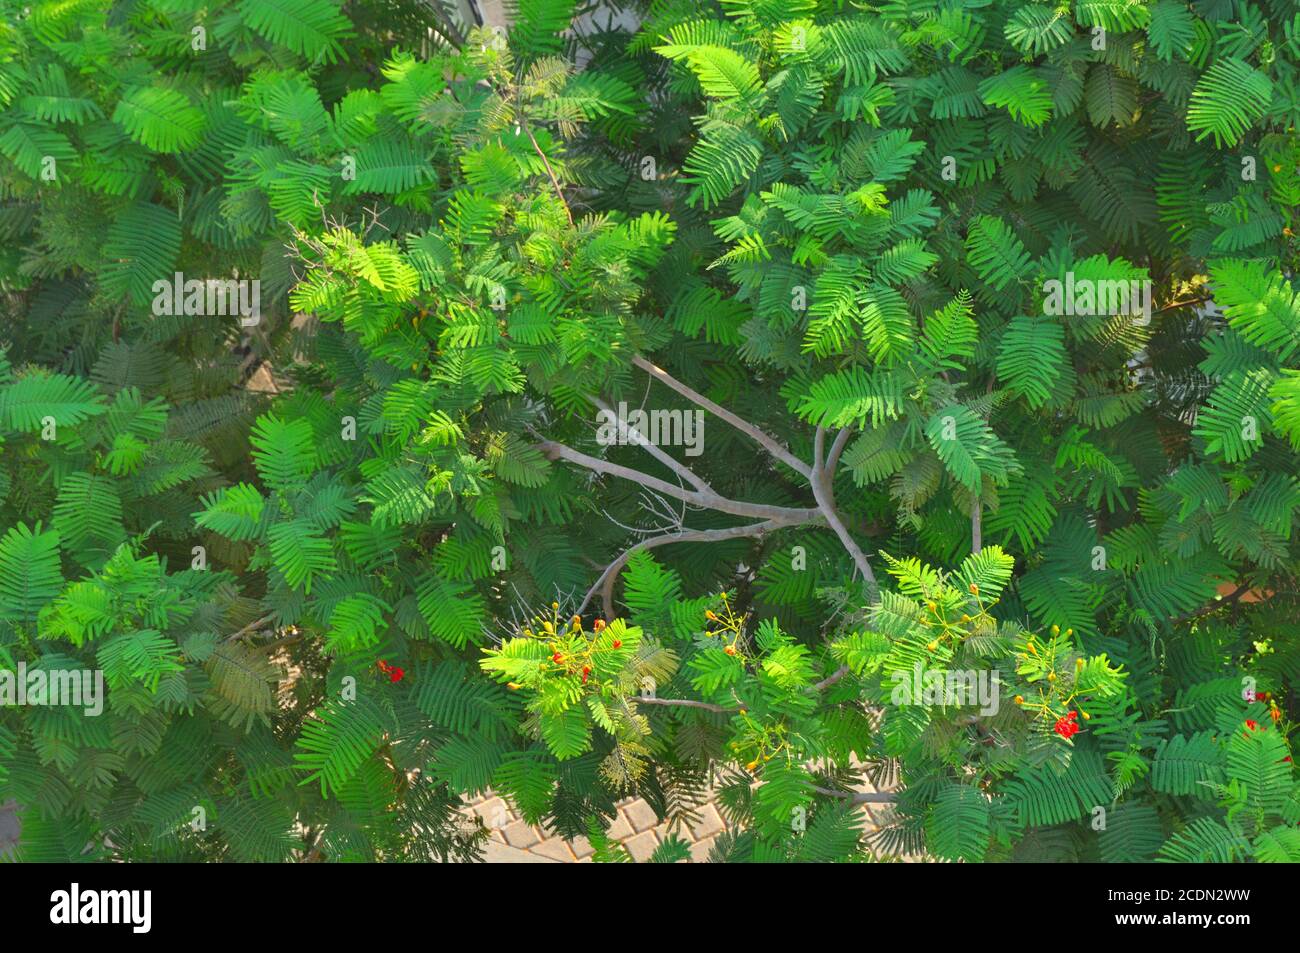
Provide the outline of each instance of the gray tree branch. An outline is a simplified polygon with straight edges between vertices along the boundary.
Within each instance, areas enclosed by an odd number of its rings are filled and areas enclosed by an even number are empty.
[[[632,362],[653,377],[750,437],[762,446],[773,456],[805,477],[811,477],[811,468],[787,449],[757,427],[722,407],[673,377],[661,368],[642,357],[636,355]]]

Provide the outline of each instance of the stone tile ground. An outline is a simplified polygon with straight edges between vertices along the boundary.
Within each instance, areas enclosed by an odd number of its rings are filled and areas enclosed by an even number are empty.
[[[490,792],[470,801],[465,809],[466,814],[479,816],[491,834],[484,856],[486,862],[521,863],[575,863],[590,862],[592,848],[585,836],[569,841],[541,827],[526,824],[504,799]],[[715,803],[709,801],[698,810],[699,820],[694,826],[679,825],[675,831],[657,821],[654,811],[646,801],[637,798],[618,803],[618,813],[608,832],[609,836],[622,844],[639,863],[647,860],[659,844],[674,832],[689,844],[692,862],[706,862],[710,850],[718,834],[725,830],[726,824]],[[862,805],[869,827],[885,821],[888,808],[880,805]],[[922,858],[908,856],[900,859],[914,862]]]
[[[467,815],[478,815],[492,833],[482,857],[488,863],[589,863],[593,850],[584,836],[570,842],[542,828],[526,824],[504,799],[489,793],[471,801],[465,810]],[[618,814],[608,833],[622,843],[637,861],[645,861],[671,832],[667,825],[659,824],[652,808],[643,799],[629,799],[620,803]],[[717,836],[725,829],[725,821],[714,803],[709,802],[700,809],[698,822],[692,826],[680,825],[676,834],[690,844],[691,861],[704,863]],[[19,826],[11,804],[0,805],[0,858],[7,854],[17,841]],[[864,805],[869,825],[884,821],[880,806]]]

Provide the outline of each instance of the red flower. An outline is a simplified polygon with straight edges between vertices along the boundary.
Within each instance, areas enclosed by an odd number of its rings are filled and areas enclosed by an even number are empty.
[[[552,659],[556,664],[560,664],[562,662],[563,658],[562,654],[558,651],[553,654]]]
[[[385,660],[379,660],[377,664],[380,671],[385,672],[389,671],[390,667]]]
[[[582,670],[582,683],[584,684],[587,682],[589,674],[591,670],[589,666],[584,666]]]
[[[1292,758],[1288,755],[1282,759],[1283,762],[1287,762],[1288,763],[1292,762]]]
[[[400,681],[404,676],[404,669],[397,667],[392,667],[390,674],[390,680],[394,683]]]
[[[1258,726],[1257,722],[1251,719],[1246,719],[1245,724],[1248,729],[1252,731],[1257,730]]]
[[[1077,712],[1071,711],[1065,716],[1057,719],[1055,723],[1054,730],[1058,734],[1064,738],[1069,739],[1081,729],[1077,722]]]
[[[612,648],[616,649],[620,648],[622,644],[621,640],[615,639],[612,644]]]
[[[606,625],[605,620],[598,618],[593,623],[592,628],[594,632],[598,633],[604,629]]]

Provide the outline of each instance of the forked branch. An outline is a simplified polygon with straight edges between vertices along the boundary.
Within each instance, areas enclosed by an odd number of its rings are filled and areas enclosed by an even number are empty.
[[[613,588],[617,575],[635,553],[661,546],[681,542],[709,542],[727,539],[760,536],[773,530],[815,521],[821,517],[814,509],[807,518],[800,520],[772,519],[757,523],[734,527],[703,530],[684,530],[652,537],[641,541],[630,547],[606,567],[584,598],[577,611],[581,616],[597,591],[601,591],[604,614],[607,620],[613,620]]]
[[[695,473],[621,421],[617,421],[621,436],[635,435],[640,446],[695,489],[673,484],[638,470],[595,457],[555,441],[543,441],[536,446],[550,459],[564,459],[591,471],[626,479],[663,495],[704,509],[761,520],[744,526],[703,530],[681,529],[644,539],[625,550],[602,571],[578,608],[580,615],[599,591],[602,596],[602,607],[607,618],[613,618],[613,589],[617,575],[634,553],[676,542],[705,542],[760,535],[777,529],[823,522],[835,532],[865,583],[872,601],[879,594],[878,584],[867,557],[850,534],[834,504],[833,475],[853,430],[848,426],[838,431],[827,451],[825,427],[817,427],[812,465],[805,463],[761,429],[705,397],[640,355],[631,360],[648,374],[753,439],[772,456],[806,478],[817,506],[809,508],[785,507],[730,499],[716,492]],[[611,412],[607,403],[591,395],[587,399],[603,411]],[[843,676],[838,672],[827,684]]]
[[[749,436],[762,446],[773,456],[805,477],[811,477],[810,467],[777,441],[754,425],[722,407],[673,377],[664,370],[641,356],[632,358],[633,363],[664,384],[729,424],[734,428]]]

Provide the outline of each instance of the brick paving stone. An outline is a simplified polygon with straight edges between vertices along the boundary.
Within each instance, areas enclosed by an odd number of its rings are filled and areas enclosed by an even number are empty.
[[[542,839],[536,830],[521,820],[513,823],[503,829],[504,838],[511,846],[521,849],[527,849],[540,842]]]
[[[674,824],[665,822],[657,825],[652,829],[657,836],[660,842],[662,842],[675,835],[689,842],[693,840],[689,831],[684,828],[682,824]]]
[[[691,826],[691,832],[696,840],[710,837],[725,829],[725,824],[718,810],[711,802],[702,806],[697,812],[700,820]]]
[[[707,862],[708,855],[716,838],[710,836],[709,838],[701,839],[692,844],[690,850],[690,855],[692,862],[701,863]]]
[[[626,807],[622,813],[626,816],[635,831],[639,833],[654,827],[659,821],[654,811],[647,802],[642,799],[638,799]]]
[[[529,851],[521,850],[509,846],[504,843],[490,842],[486,847],[483,854],[483,860],[488,863],[555,863],[556,861]]]
[[[621,841],[633,836],[635,832],[631,824],[621,811],[615,819],[606,833],[608,837],[614,840]]]
[[[499,797],[492,797],[472,806],[470,812],[480,817],[489,829],[503,828],[515,819],[506,801]]]
[[[652,830],[647,830],[623,842],[623,845],[637,862],[646,862],[658,846],[658,841],[655,834]]]
[[[593,849],[588,839],[582,836],[567,841],[553,831],[539,829],[526,824],[502,797],[489,790],[465,802],[463,813],[482,817],[492,834],[483,858],[490,862],[592,862]],[[626,798],[618,802],[618,812],[606,834],[613,840],[622,843],[639,863],[647,860],[661,842],[674,835],[689,843],[691,862],[705,862],[719,834],[727,828],[715,802],[708,802],[696,809],[698,819],[693,823],[658,823],[652,808],[641,798]],[[862,805],[868,827],[891,822],[892,809],[886,804]],[[886,858],[916,863],[930,861],[923,854]],[[863,785],[861,790],[875,790],[869,785]],[[494,830],[493,819],[499,823]]]
[[[529,849],[529,852],[567,863],[572,863],[576,859],[574,853],[562,839],[556,837],[543,840],[538,844]]]

